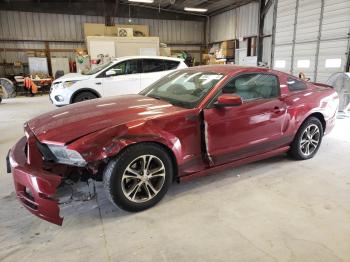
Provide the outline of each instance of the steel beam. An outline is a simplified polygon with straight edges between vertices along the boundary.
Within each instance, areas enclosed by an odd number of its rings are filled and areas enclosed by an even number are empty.
[[[129,4],[125,4],[119,3],[118,8],[116,9],[115,6],[116,2],[107,2],[106,6],[98,1],[74,2],[69,2],[65,3],[55,0],[56,1],[44,2],[38,2],[34,4],[31,1],[19,3],[15,1],[4,1],[0,2],[0,10],[5,10],[29,12],[49,13],[70,14],[81,15],[104,16],[112,15],[114,9],[118,12],[118,17],[122,17],[129,18]],[[172,10],[167,10],[161,9],[160,13],[158,8],[138,5],[130,4],[133,19],[134,18],[159,19],[174,20],[187,20],[202,21],[206,20],[205,16],[198,14],[188,14],[184,12]],[[106,14],[106,9],[109,12]]]

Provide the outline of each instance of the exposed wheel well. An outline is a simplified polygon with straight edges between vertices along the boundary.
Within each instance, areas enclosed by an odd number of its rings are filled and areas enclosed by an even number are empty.
[[[174,170],[174,174],[173,181],[177,181],[178,177],[178,168],[177,161],[175,155],[172,150],[165,145],[161,143],[157,142],[149,141],[145,142],[142,142],[131,144],[125,147],[120,151],[117,153],[119,154],[128,148],[135,145],[144,144],[155,144],[159,146],[170,156],[173,166]]]
[[[83,92],[89,92],[95,95],[99,98],[102,96],[96,91],[92,89],[88,88],[84,88],[82,89],[77,90],[71,97],[70,102],[70,103],[74,103],[73,102],[77,95],[78,95]]]
[[[322,124],[323,132],[325,131],[326,127],[326,122],[322,113],[317,112],[315,113],[314,113],[309,116],[308,117],[308,118],[313,117],[317,117],[315,118],[319,119]]]

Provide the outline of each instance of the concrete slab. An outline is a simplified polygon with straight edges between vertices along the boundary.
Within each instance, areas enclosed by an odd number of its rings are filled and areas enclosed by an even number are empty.
[[[18,203],[14,195],[11,175],[6,175],[4,158],[9,147],[23,135],[23,123],[34,116],[55,108],[50,103],[47,96],[31,98],[18,98],[4,101],[0,108],[0,261],[192,261],[346,261],[350,261],[350,120],[339,120],[335,130],[325,138],[318,154],[314,159],[306,161],[294,161],[282,156],[273,158],[181,184],[174,184],[163,201],[155,207],[142,213],[132,214],[117,209],[105,197],[101,185],[97,183],[97,198],[86,202],[72,201],[61,208],[65,219],[61,228],[34,217]]]

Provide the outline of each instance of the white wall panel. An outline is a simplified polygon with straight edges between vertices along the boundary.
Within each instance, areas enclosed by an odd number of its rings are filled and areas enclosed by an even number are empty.
[[[236,38],[243,37],[256,36],[258,35],[259,15],[259,4],[257,3],[251,3],[240,7],[236,9],[237,20],[236,25]]]
[[[296,42],[309,41],[313,40],[317,40],[319,33],[319,25],[321,9],[321,0],[299,0],[299,7],[297,16],[296,35]]]
[[[210,42],[218,42],[228,40],[237,39],[240,37],[246,37],[255,36],[258,34],[259,12],[259,3],[251,3],[246,5],[245,5],[218,15],[212,16],[210,19]]]
[[[235,9],[228,11],[221,14],[210,17],[210,42],[218,42],[227,40],[231,40],[236,38],[236,22],[237,18]]]
[[[294,25],[295,16],[296,4],[296,0],[278,0],[277,14],[276,21],[276,32],[275,41],[276,45],[281,44],[291,43],[293,41]]]
[[[314,43],[296,44],[295,47],[294,59],[293,68],[294,66],[293,73],[296,75],[300,73],[298,72],[302,72],[306,74],[309,78],[313,80],[314,78],[315,63],[317,42],[312,42]],[[309,61],[309,67],[298,66],[298,61]]]
[[[268,65],[270,68],[271,64],[271,45],[272,37],[264,37],[263,40],[263,46],[262,61]]]
[[[336,38],[347,37],[347,35],[350,31],[350,0],[325,0],[323,19],[321,39],[329,39]]]
[[[283,45],[277,46],[275,47],[274,60],[274,69],[285,72],[290,73],[291,71],[291,63],[292,59],[291,57],[292,49],[292,45],[290,44],[288,45]],[[276,67],[276,61],[285,61],[285,67],[282,68]]]
[[[272,34],[273,22],[274,5],[272,4],[267,12],[265,16],[264,23],[263,33],[264,35],[268,35]]]
[[[326,41],[321,41],[320,45],[318,65],[317,80],[317,82],[321,82],[323,83],[327,81],[328,77],[334,73],[339,72],[343,72],[344,70],[345,65],[346,61],[346,57],[345,50],[347,49],[348,41],[346,40],[328,40]],[[338,68],[327,68],[325,65],[327,59],[338,59],[340,58],[341,60],[341,66]]]

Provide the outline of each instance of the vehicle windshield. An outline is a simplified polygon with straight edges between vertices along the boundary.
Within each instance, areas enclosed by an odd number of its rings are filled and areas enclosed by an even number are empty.
[[[211,72],[202,72],[194,71],[182,70],[170,74],[162,78],[147,88],[140,92],[140,94],[145,96],[167,101],[168,102],[177,106],[188,108],[193,108],[199,104],[199,103],[214,86],[222,79],[224,75],[222,74]]]
[[[112,66],[112,62],[107,63],[103,64],[91,69],[83,70],[82,73],[84,75],[92,75],[99,72],[100,71],[110,66],[111,64]]]

